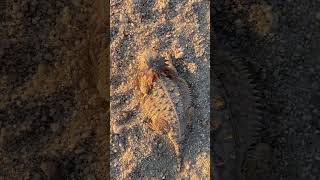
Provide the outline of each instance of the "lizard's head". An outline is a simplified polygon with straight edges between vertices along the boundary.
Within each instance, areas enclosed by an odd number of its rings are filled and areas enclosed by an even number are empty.
[[[146,63],[148,67],[156,73],[159,74],[161,74],[166,67],[167,65],[162,57],[157,57],[159,58],[151,58],[147,59]]]
[[[139,77],[139,81],[140,91],[144,94],[149,94],[149,93],[152,88],[154,82],[162,76],[167,77],[171,79],[174,79],[176,75],[174,71],[169,66],[169,61],[162,57],[151,51],[144,51],[146,52],[142,53],[141,60],[143,60],[141,64],[140,64],[142,68]]]
[[[162,57],[158,57],[156,58],[151,58],[147,59],[146,63],[149,69],[150,69],[154,72],[156,76],[158,76],[162,75],[170,78],[174,78],[175,77],[175,73],[169,66],[169,62]]]

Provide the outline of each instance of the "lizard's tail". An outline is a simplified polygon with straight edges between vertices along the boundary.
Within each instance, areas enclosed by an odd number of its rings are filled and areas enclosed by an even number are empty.
[[[180,173],[181,172],[183,164],[183,160],[184,148],[182,143],[177,142],[172,139],[171,138],[169,134],[169,139],[170,145],[173,149],[175,153],[177,165],[177,169]]]
[[[183,163],[183,156],[182,152],[183,153],[181,148],[179,154],[177,154],[177,164],[178,162],[177,167],[177,169],[180,173],[182,171]]]
[[[181,143],[176,152],[177,154],[177,164],[178,162],[177,168],[179,172],[181,172],[183,168],[184,162],[184,154],[185,148],[184,143]]]

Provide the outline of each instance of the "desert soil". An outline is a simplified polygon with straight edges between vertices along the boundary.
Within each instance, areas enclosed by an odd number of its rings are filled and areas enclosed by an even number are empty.
[[[182,0],[166,1],[133,0],[119,1],[113,0],[110,7],[111,15],[111,86],[111,159],[110,166],[112,179],[174,179],[178,178],[195,179],[209,179],[210,152],[209,131],[209,75],[210,65],[209,57],[210,53],[209,46],[209,23],[210,19],[209,2],[202,0],[194,1]],[[140,111],[139,101],[135,96],[135,75],[138,70],[138,62],[143,51],[151,49],[163,57],[172,57],[173,64],[177,68],[179,76],[185,79],[191,87],[195,112],[191,130],[185,145],[183,168],[181,172],[177,171],[177,163],[172,150],[167,146],[168,142],[165,137],[157,134],[143,123],[145,117]]]

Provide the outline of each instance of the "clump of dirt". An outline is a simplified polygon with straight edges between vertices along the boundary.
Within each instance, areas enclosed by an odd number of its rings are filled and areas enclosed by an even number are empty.
[[[1,131],[0,152],[0,179],[39,179],[59,177],[78,179],[104,179],[108,177],[107,171],[108,149],[108,127],[106,126],[108,117],[108,86],[107,82],[108,62],[106,38],[107,7],[104,1],[97,0],[92,2],[79,0],[71,1],[19,1],[6,1],[5,8],[5,15],[2,22],[1,38],[0,79],[1,85],[0,100],[0,127]]]
[[[196,1],[175,0],[165,1],[153,1],[140,0],[136,1],[111,1],[111,8],[111,115],[111,179],[173,179],[180,177],[202,179],[209,179],[209,71],[209,2],[200,0]],[[186,80],[191,86],[194,99],[195,113],[193,120],[193,127],[186,144],[186,148],[184,156],[184,166],[182,172],[177,171],[177,162],[174,154],[165,138],[148,128],[144,121],[144,117],[140,110],[139,100],[135,95],[135,76],[138,72],[138,60],[145,49],[152,49],[156,54],[165,59],[171,58],[180,76]]]

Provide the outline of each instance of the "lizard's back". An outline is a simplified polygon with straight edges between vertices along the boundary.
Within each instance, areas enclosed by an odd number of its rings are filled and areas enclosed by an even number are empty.
[[[153,83],[153,87],[149,95],[144,96],[142,100],[141,108],[142,112],[150,121],[151,128],[160,134],[165,135],[173,149],[177,157],[177,161],[181,161],[181,153],[184,139],[185,139],[187,127],[190,122],[188,115],[187,110],[191,103],[191,99],[188,88],[186,82],[181,79],[179,79],[176,81],[170,79],[166,77],[161,77]],[[180,162],[178,162],[178,167],[180,167]]]

